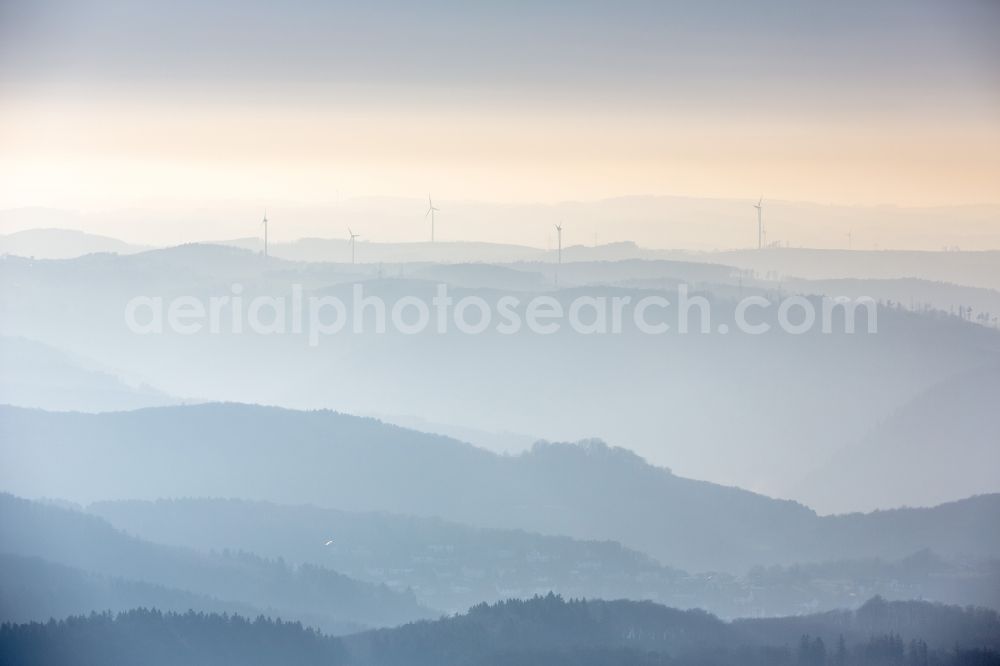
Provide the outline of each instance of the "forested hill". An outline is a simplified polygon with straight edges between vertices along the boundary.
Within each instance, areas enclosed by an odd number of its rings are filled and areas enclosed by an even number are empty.
[[[324,636],[295,622],[286,622],[259,617],[254,620],[233,616],[190,612],[179,614],[140,609],[114,616],[108,613],[72,618],[57,622],[0,626],[0,662],[7,666],[107,666],[111,664],[140,664],[147,666],[272,666],[288,664],[299,666],[329,666],[346,663],[342,645],[336,638]]]
[[[568,601],[554,594],[522,601],[516,600],[474,607],[465,615],[436,622],[421,622],[390,630],[377,630],[344,639],[352,654],[370,656],[371,663],[415,666],[454,663],[475,663],[485,655],[531,653],[565,653],[575,651],[626,650],[641,654],[654,653],[678,658],[683,663],[740,663],[803,663],[794,648],[808,634],[812,645],[835,646],[842,640],[858,652],[859,660],[866,658],[865,649],[870,638],[884,636],[907,645],[912,641],[925,643],[929,650],[950,650],[957,646],[1000,649],[1000,623],[996,611],[931,604],[924,602],[888,602],[876,597],[857,610],[762,620],[745,620],[726,623],[701,610],[679,610],[647,602],[584,600]]]
[[[1000,332],[961,318],[886,306],[871,311],[877,334],[863,326],[849,335],[840,314],[827,321],[818,298],[825,293],[800,282],[796,289],[812,299],[817,326],[801,336],[783,332],[775,307],[786,286],[771,279],[756,280],[725,266],[671,261],[567,262],[559,268],[559,289],[553,291],[554,263],[493,266],[393,266],[295,263],[223,246],[187,245],[128,256],[94,255],[61,261],[8,258],[0,263],[0,334],[44,343],[55,354],[68,353],[126,373],[122,380],[146,382],[170,398],[226,400],[300,408],[332,407],[356,414],[417,415],[429,422],[494,433],[508,431],[560,441],[599,437],[694,477],[798,499],[826,513],[915,503],[924,506],[1000,489],[994,484],[969,485],[982,467],[962,456],[945,457],[929,467],[949,472],[936,478],[932,492],[922,493],[927,484],[909,484],[914,493],[886,499],[869,497],[844,475],[832,474],[820,494],[802,479],[837,452],[864,441],[877,426],[920,393],[969,371],[1000,365]],[[353,326],[310,342],[305,325],[301,333],[259,334],[227,315],[216,333],[206,324],[198,334],[137,334],[122,315],[136,297],[162,297],[165,307],[181,294],[207,305],[210,299],[225,296],[238,283],[248,308],[258,297],[288,299],[299,286],[304,299],[333,297],[352,304],[355,287],[391,308],[404,299],[430,304],[439,285],[456,298],[481,298],[493,310],[492,325],[480,335],[465,335],[452,324],[408,336],[390,325],[385,334],[353,334]],[[614,297],[628,297],[633,305],[650,296],[665,298],[676,307],[654,309],[671,328],[668,335],[649,335],[638,329],[627,310],[620,334],[578,334],[567,319],[554,335],[538,335],[525,325],[513,336],[497,332],[499,298],[516,297],[521,315],[541,288],[566,312],[592,298],[609,304]],[[10,403],[53,409],[121,409],[151,402],[108,392],[101,401],[61,395],[60,387],[80,374],[67,367],[43,373],[36,363],[11,362]],[[706,299],[709,323],[704,334],[694,320],[689,334],[680,333],[680,284]],[[737,334],[736,305],[739,294],[765,296],[769,306],[752,309],[751,320],[772,326],[766,335]],[[850,461],[882,479],[899,471],[855,455]],[[952,293],[933,300],[940,307],[971,305]],[[990,423],[989,409],[969,412],[969,423]],[[862,296],[879,296],[878,290],[854,286]],[[736,518],[719,533],[748,523]],[[929,300],[914,290],[915,305]],[[863,307],[857,316],[874,323]],[[829,336],[821,324],[832,323]]]
[[[75,501],[219,496],[365,511],[383,511],[437,517],[482,527],[515,528],[587,539],[609,539],[651,555],[667,565],[693,571],[722,570],[741,573],[752,566],[871,557],[898,560],[926,547],[944,556],[994,557],[1000,554],[1000,495],[983,496],[930,509],[898,510],[824,518],[802,505],[738,489],[680,477],[627,451],[595,442],[538,445],[521,456],[501,456],[454,440],[329,411],[306,412],[236,404],[204,404],[101,414],[57,413],[0,406],[0,487],[23,496],[60,497]]]
[[[326,568],[313,565],[293,567],[278,559],[265,559],[246,552],[201,553],[192,549],[172,547],[141,540],[118,530],[100,518],[75,511],[22,499],[0,493],[0,552],[23,558],[38,558],[83,572],[145,584],[131,587],[130,594],[146,594],[139,605],[151,605],[173,599],[167,609],[185,602],[203,610],[255,607],[275,616],[298,619],[331,632],[345,632],[366,627],[391,626],[411,620],[437,615],[419,604],[411,592],[393,590],[384,585],[359,581]],[[1,595],[19,594],[22,601],[12,608],[14,619],[30,608],[64,610],[71,601],[68,595],[71,588],[90,595],[105,588],[75,578],[52,600],[43,599],[50,587],[45,579],[26,577],[18,581],[5,577]],[[111,597],[100,594],[84,601],[92,609],[114,608],[122,597],[113,590]],[[25,574],[44,573],[36,567],[23,569]]]
[[[768,620],[725,623],[703,611],[681,611],[645,602],[611,601],[569,601],[550,595],[527,600],[477,606],[464,615],[331,640],[297,625],[262,619],[251,622],[239,617],[188,613],[181,615],[139,610],[117,616],[97,615],[44,624],[4,625],[0,630],[0,652],[11,665],[42,666],[70,663],[85,666],[113,663],[141,663],[153,666],[205,666],[275,664],[383,666],[455,666],[473,664],[548,666],[555,664],[594,665],[694,664],[725,666],[930,666],[991,666],[1000,663],[1000,623],[995,612],[911,602],[888,603],[876,598],[857,611]]]
[[[121,612],[142,607],[153,607],[163,611],[185,612],[192,609],[208,612],[238,614],[254,618],[264,610],[245,603],[225,601],[183,590],[136,580],[89,572],[82,569],[53,563],[38,557],[22,557],[0,552],[0,622],[20,623],[88,614],[96,610],[102,611]]]
[[[371,583],[391,579],[396,587],[412,589],[422,603],[442,611],[463,612],[475,604],[556,592],[568,598],[643,599],[683,608],[698,607],[724,617],[793,615],[818,609],[853,608],[870,596],[880,594],[892,599],[918,598],[961,605],[980,605],[1000,609],[1000,561],[947,560],[926,549],[899,560],[858,559],[777,567],[756,567],[742,575],[678,570],[613,541],[575,539],[510,529],[487,529],[434,518],[379,512],[352,512],[306,505],[291,506],[237,499],[185,499],[94,503],[86,509],[122,530],[146,540],[200,550],[246,551],[296,564],[316,564]],[[886,514],[888,523],[904,520],[905,514]],[[945,506],[933,521],[944,523],[949,507]]]

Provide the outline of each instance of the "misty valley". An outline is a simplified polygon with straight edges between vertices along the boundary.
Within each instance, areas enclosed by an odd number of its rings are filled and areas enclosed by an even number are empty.
[[[1000,0],[499,2],[299,0],[0,0],[0,666],[1000,666],[1000,39]]]
[[[229,663],[265,663],[283,653],[302,663],[789,663],[979,663],[1000,647],[1000,504],[994,399],[1000,376],[1000,340],[995,330],[939,311],[909,311],[879,302],[877,334],[771,332],[757,340],[674,334],[651,346],[640,330],[584,337],[575,332],[466,335],[461,330],[332,335],[316,348],[278,336],[205,331],[131,335],[120,313],[132,293],[152,293],[156,284],[196,294],[219,284],[248,283],[247,295],[276,293],[295,280],[306,295],[329,294],[358,280],[387,299],[434,297],[427,279],[383,276],[412,273],[416,266],[384,264],[378,269],[269,258],[220,244],[55,260],[3,258],[3,370],[0,442],[1,643],[16,663],[80,663]],[[721,264],[626,260],[568,264],[560,290],[552,290],[534,265],[449,264],[446,284],[463,296],[550,294],[564,304],[574,293],[677,297],[676,284],[693,280],[714,314],[732,308],[734,288],[776,299],[772,284]],[[515,433],[603,434],[569,443]],[[743,406],[778,376],[765,395],[779,410]],[[822,297],[824,287],[803,280],[802,294]],[[318,403],[348,403],[352,412],[317,409]],[[127,288],[100,276],[133,273]],[[163,662],[134,653],[155,644]],[[79,631],[94,637],[81,654]],[[73,311],[72,327],[57,324]]]

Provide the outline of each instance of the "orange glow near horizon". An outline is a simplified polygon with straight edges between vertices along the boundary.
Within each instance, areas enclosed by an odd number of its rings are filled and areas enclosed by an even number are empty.
[[[248,106],[216,100],[209,103],[113,100],[93,101],[41,97],[6,99],[0,105],[0,177],[4,182],[0,207],[47,206],[91,210],[166,203],[195,205],[268,199],[303,205],[330,202],[334,188],[344,196],[420,196],[429,189],[446,192],[449,198],[507,203],[597,199],[634,194],[667,194],[700,197],[752,197],[763,190],[779,198],[847,205],[927,206],[1000,203],[1000,126],[980,117],[963,124],[934,123],[918,116],[869,118],[831,114],[813,119],[718,112],[714,114],[635,108],[581,108],[568,104],[536,108],[471,104],[413,104],[404,109],[373,103]]]

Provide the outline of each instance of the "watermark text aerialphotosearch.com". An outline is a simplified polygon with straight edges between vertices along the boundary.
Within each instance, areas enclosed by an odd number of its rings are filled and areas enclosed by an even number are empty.
[[[232,284],[228,294],[206,297],[184,296],[138,296],[128,301],[124,312],[125,324],[132,333],[147,335],[170,333],[182,335],[209,334],[306,335],[310,346],[317,346],[324,337],[344,333],[402,334],[406,335],[459,333],[477,336],[491,331],[505,336],[525,332],[547,336],[565,329],[581,335],[619,334],[629,328],[648,335],[678,333],[763,335],[776,329],[795,336],[813,331],[824,333],[877,332],[877,303],[871,298],[785,296],[775,301],[759,294],[740,298],[726,312],[726,322],[713,322],[713,302],[682,285],[673,293],[638,296],[622,295],[577,295],[562,300],[548,294],[529,296],[501,295],[491,300],[478,296],[453,297],[446,284],[439,284],[431,297],[406,295],[391,299],[365,292],[364,284],[354,283],[349,296],[305,295],[301,284],[292,285],[288,295],[245,295],[243,284]]]

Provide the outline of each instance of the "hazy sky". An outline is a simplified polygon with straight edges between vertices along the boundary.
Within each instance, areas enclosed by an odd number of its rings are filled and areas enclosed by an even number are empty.
[[[618,3],[554,2],[365,2],[112,2],[1,0],[0,22],[0,207],[45,206],[94,210],[138,206],[180,209],[201,204],[328,204],[339,196],[422,196],[502,202],[547,202],[637,194],[778,198],[844,204],[932,205],[1000,202],[1000,3],[990,0],[955,1]]]

